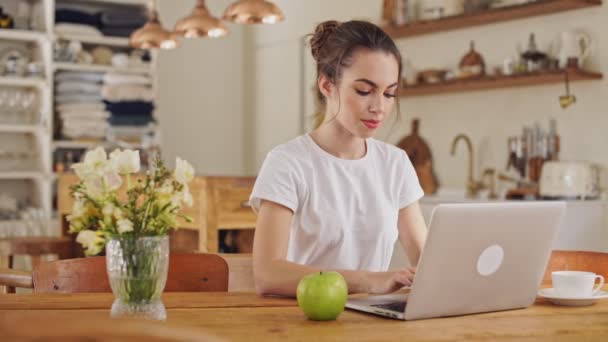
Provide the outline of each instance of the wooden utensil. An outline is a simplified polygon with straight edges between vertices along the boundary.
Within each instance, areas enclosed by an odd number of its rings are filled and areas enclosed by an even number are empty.
[[[426,141],[419,135],[419,119],[412,119],[412,130],[410,134],[402,139],[397,145],[401,149],[405,150],[416,171],[420,184],[426,195],[436,193],[438,186],[438,181],[433,169],[432,160],[432,153]]]

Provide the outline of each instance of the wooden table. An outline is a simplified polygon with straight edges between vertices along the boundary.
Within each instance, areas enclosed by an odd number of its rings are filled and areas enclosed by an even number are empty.
[[[418,340],[539,340],[608,341],[608,299],[587,307],[567,307],[555,306],[539,298],[535,305],[527,309],[445,318],[403,322],[347,310],[334,322],[317,322],[307,320],[293,299],[259,297],[251,293],[167,293],[162,296],[168,315],[167,323],[155,323],[203,331],[222,340],[234,341],[299,340],[313,341],[326,340],[364,341],[397,340],[407,341]],[[112,294],[68,294],[64,295],[32,294],[0,295],[0,322],[21,321],[41,322],[48,318],[61,319],[65,322],[64,329],[70,329],[70,323],[84,317],[100,322],[107,320],[110,305],[113,299]],[[36,324],[31,324],[28,329],[36,329]]]

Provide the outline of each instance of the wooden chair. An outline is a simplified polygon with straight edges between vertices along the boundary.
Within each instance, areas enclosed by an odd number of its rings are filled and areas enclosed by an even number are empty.
[[[48,262],[42,263],[30,274],[26,272],[17,272],[7,273],[0,271],[0,285],[3,280],[14,286],[24,285],[33,288],[35,292],[48,293],[60,293],[111,292],[106,270],[106,257],[89,257]],[[165,292],[224,292],[228,290],[228,266],[225,260],[217,255],[211,254],[171,254],[169,261],[169,269]]]
[[[8,262],[4,265],[0,265],[0,267],[4,267],[13,268],[14,256],[21,255],[30,255],[32,262],[32,269],[40,265],[42,255],[57,255],[59,259],[67,259],[72,257],[72,246],[71,239],[64,237],[19,237],[17,238],[10,238],[0,239],[0,258],[6,258]],[[16,289],[10,285],[7,289],[7,293],[14,293]]]
[[[543,278],[543,285],[550,285],[552,281],[551,278],[551,273],[555,271],[567,270],[578,271],[588,271],[608,277],[608,253],[580,251],[566,251],[556,250],[552,252],[546,271]]]
[[[200,243],[199,250],[204,250],[210,253],[217,253],[219,244],[219,230],[224,229],[244,229],[251,230],[255,228],[257,218],[248,201],[255,181],[255,177],[205,177],[204,191],[200,193],[204,196],[201,200],[203,207],[204,218],[201,231],[207,232],[204,237],[199,237]]]
[[[252,254],[218,254],[227,261],[229,272],[228,292],[255,292],[255,286],[253,273]]]
[[[217,253],[219,242],[219,231],[223,229],[238,229],[240,238],[236,240],[250,244],[257,217],[248,204],[248,200],[256,177],[236,177],[196,176],[189,187],[194,201],[193,208],[185,207],[181,213],[191,217],[195,220],[190,223],[183,221],[179,221],[179,229],[171,232],[171,251],[178,252],[184,252],[196,250],[200,252]],[[59,176],[58,183],[58,209],[62,234],[69,237],[69,224],[65,218],[71,211],[73,204],[73,199],[70,195],[69,187],[77,182],[78,178],[73,173],[64,173]],[[83,256],[80,249],[77,245],[74,249],[74,257]]]

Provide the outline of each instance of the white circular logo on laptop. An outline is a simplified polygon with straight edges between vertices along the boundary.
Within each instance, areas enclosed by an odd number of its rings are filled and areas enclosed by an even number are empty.
[[[504,251],[502,247],[498,245],[492,245],[484,250],[480,255],[477,262],[477,269],[479,273],[484,276],[488,276],[494,274],[500,267],[502,263],[504,256]]]

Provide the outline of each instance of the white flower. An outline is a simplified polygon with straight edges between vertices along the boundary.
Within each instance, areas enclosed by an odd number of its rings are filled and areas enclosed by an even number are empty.
[[[194,175],[194,170],[191,164],[177,156],[176,161],[176,167],[174,172],[174,176],[176,180],[180,183],[184,185],[188,183],[193,179]]]
[[[118,220],[122,219],[124,216],[124,214],[122,210],[116,207],[113,213],[114,217]]]
[[[77,242],[81,244],[87,248],[94,243],[96,237],[96,233],[94,231],[90,230],[82,230],[84,231],[80,231],[76,239]]]
[[[114,170],[110,168],[108,168],[104,174],[103,177],[105,184],[106,188],[104,189],[107,191],[112,191],[116,190],[120,188],[122,184],[122,179],[118,173]]]
[[[122,234],[126,232],[133,231],[133,224],[130,220],[126,219],[122,219],[117,221],[117,228],[119,233]]]
[[[102,212],[104,216],[112,216],[116,208],[114,204],[111,202],[107,202],[103,207]]]
[[[97,232],[89,230],[81,230],[78,234],[76,241],[82,245],[85,249],[85,255],[94,255],[99,254],[103,246],[104,239],[100,232]]]
[[[104,191],[103,183],[101,178],[91,177],[89,177],[84,179],[84,191],[88,197],[89,197],[93,199],[99,199],[103,197]]]
[[[127,150],[121,151],[117,149],[110,154],[110,163],[116,171],[120,174],[126,175],[127,174],[139,172],[140,168],[140,160],[139,151]]]
[[[71,214],[72,217],[77,218],[83,216],[85,212],[85,204],[86,202],[82,199],[77,197],[74,201]]]
[[[83,162],[72,165],[72,167],[75,171],[79,178],[84,179],[89,178],[93,176],[101,177],[105,172],[108,165],[107,155],[104,149],[100,146],[93,150],[86,153],[85,157]]]
[[[160,187],[156,190],[158,194],[166,195],[170,195],[174,192],[174,188],[171,182],[172,181],[165,181],[162,185],[161,187]]]
[[[189,191],[189,188],[186,186],[184,186],[182,199],[183,203],[187,205],[188,207],[192,207],[193,203],[193,199],[192,195]]]

